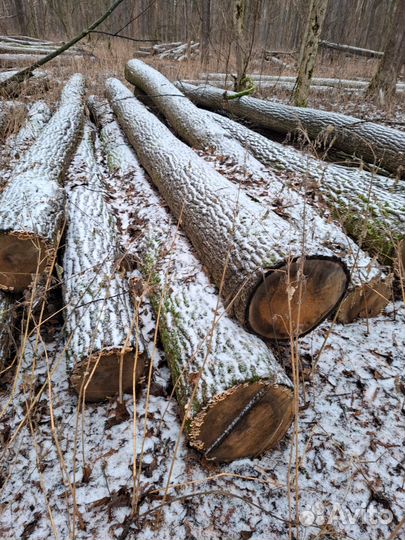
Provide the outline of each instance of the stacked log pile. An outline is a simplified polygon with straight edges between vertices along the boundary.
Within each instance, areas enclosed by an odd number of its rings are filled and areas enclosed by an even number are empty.
[[[160,59],[183,61],[191,59],[198,58],[200,53],[199,50],[200,45],[199,42],[190,41],[185,43],[181,42],[164,43],[158,44],[148,47],[141,47],[136,53],[137,56],[147,57],[148,56],[155,56]]]
[[[398,130],[342,114],[307,108],[295,107],[249,97],[242,97],[238,99],[226,99],[233,96],[231,92],[225,95],[223,90],[209,86],[201,88],[187,88],[187,95],[195,102],[204,107],[217,110],[223,110],[245,119],[257,125],[283,134],[305,132],[311,140],[323,141],[325,146],[329,145],[350,155],[354,155],[367,162],[385,169],[395,175],[405,176],[405,133]]]
[[[275,445],[284,436],[292,417],[292,394],[290,382],[270,351],[260,339],[244,330],[229,318],[214,288],[209,282],[189,243],[179,231],[175,222],[145,176],[132,149],[128,145],[107,103],[94,97],[89,100],[91,110],[100,130],[100,138],[110,172],[115,182],[129,185],[131,205],[134,209],[135,238],[134,251],[154,308],[162,343],[171,370],[173,383],[184,418],[184,426],[191,445],[203,453],[208,460],[227,461],[244,457],[254,456]],[[122,89],[117,81],[108,81],[109,93]]]
[[[231,180],[241,184],[246,192],[256,198],[258,194],[257,188],[268,195],[261,196],[261,201],[274,211],[278,211],[297,231],[297,241],[302,243],[309,239],[318,245],[330,248],[340,256],[351,272],[352,284],[345,300],[340,307],[339,314],[340,319],[346,322],[362,316],[376,316],[388,302],[390,297],[390,287],[384,283],[386,278],[378,265],[351,240],[337,223],[331,223],[321,217],[316,209],[306,204],[304,198],[294,190],[289,188],[274,174],[268,170],[231,135],[212,120],[207,112],[197,108],[171,83],[154,69],[140,61],[129,61],[126,71],[127,80],[151,95],[154,102],[180,136],[191,145],[204,151],[209,150],[218,158],[220,171]],[[224,167],[224,158],[228,159],[228,168]],[[235,167],[239,169],[241,174],[235,174]]]
[[[28,37],[18,37],[0,36],[0,54],[25,55],[41,55],[39,56],[50,54],[63,44],[60,42],[44,41]],[[63,53],[64,56],[75,56],[79,57],[90,54],[86,51],[78,46],[73,46]]]
[[[266,207],[251,199],[218,173],[192,150],[179,140],[118,81],[108,80],[107,91],[114,110],[130,141],[136,150],[140,160],[177,219],[182,219],[184,230],[224,296],[229,310],[242,324],[251,328],[258,334],[271,339],[287,339],[291,336],[308,332],[333,311],[345,294],[348,283],[346,265],[327,247],[309,238],[304,249],[296,227]]]
[[[84,80],[81,75],[74,75],[64,87],[58,109],[42,131],[39,137],[19,161],[14,169],[10,181],[1,195],[0,204],[0,289],[22,291],[37,277],[47,269],[54,257],[63,224],[64,192],[59,183],[60,178],[74,148],[82,124],[83,112]]]
[[[71,372],[70,380],[73,388],[86,401],[98,401],[117,394],[132,393],[135,384],[139,383],[145,369],[145,351],[139,336],[137,317],[132,306],[127,280],[120,274],[120,254],[116,231],[116,222],[106,206],[101,174],[95,158],[91,126],[85,125],[83,137],[67,174],[68,187],[66,217],[67,224],[63,265],[63,294],[65,309],[65,327],[69,365]]]

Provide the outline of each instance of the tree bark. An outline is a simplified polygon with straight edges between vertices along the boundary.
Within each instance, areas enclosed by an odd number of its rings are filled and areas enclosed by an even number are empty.
[[[322,30],[323,24],[325,18],[328,0],[310,0],[309,10],[306,28],[302,42],[300,55],[298,76],[297,77],[293,94],[293,98],[295,106],[306,107],[307,105],[311,81],[316,61],[318,49],[318,44]]]
[[[81,128],[83,113],[84,80],[81,75],[73,75],[62,91],[59,108],[44,129],[39,137],[18,163],[13,172],[12,179],[2,194],[0,201],[0,288],[21,291],[30,285],[34,274],[45,272],[49,264],[53,259],[63,222],[64,190],[59,184],[60,177],[74,147]]]
[[[379,257],[382,263],[395,266],[394,255],[405,233],[405,220],[404,201],[400,186],[393,180],[368,173],[326,163],[303,154],[297,150],[272,141],[240,124],[215,113],[210,113],[220,125],[246,146],[261,162],[283,176],[288,173],[288,181],[293,185],[309,192],[309,203],[315,190],[319,190],[329,204],[333,214],[360,245]],[[391,278],[384,273],[380,266],[347,237],[337,248],[341,253],[351,271],[351,283],[346,296],[339,309],[338,318],[339,322],[349,322],[359,317],[372,317],[378,315],[391,298]],[[329,238],[334,238],[334,243],[338,237],[336,233]]]
[[[6,150],[14,163],[22,156],[39,136],[39,135],[52,116],[51,110],[45,102],[40,100],[32,104],[28,110],[27,117],[25,122],[17,134],[7,141],[6,146]]]
[[[43,55],[19,54],[18,55],[14,54],[0,54],[0,68],[7,68],[9,67],[14,68],[19,65],[23,64],[26,65],[30,63],[34,63],[42,59]]]
[[[0,189],[0,194],[11,178],[12,171],[17,161],[35,140],[51,117],[51,111],[45,102],[41,101],[37,101],[29,108],[26,120],[19,131],[16,135],[10,135],[7,139],[0,153],[1,170]]]
[[[140,160],[177,218],[181,216],[184,229],[225,298],[230,310],[241,324],[270,339],[287,339],[290,334],[303,334],[311,330],[333,310],[340,301],[347,287],[346,266],[330,250],[309,240],[305,247],[297,240],[298,232],[292,225],[272,211],[252,200],[215,171],[212,167],[181,142],[122,85],[117,80],[111,79],[107,82],[107,93],[114,109],[131,143],[137,151]],[[302,277],[305,276],[305,292],[302,291]],[[302,292],[300,308],[295,307]],[[290,302],[295,290],[296,299]]]
[[[134,381],[137,385],[145,369],[145,351],[139,336],[139,330],[130,297],[128,283],[120,274],[120,255],[116,233],[116,223],[105,202],[101,176],[95,158],[92,140],[92,129],[86,124],[82,140],[67,173],[68,185],[66,218],[67,223],[63,264],[63,297],[66,308],[65,312],[68,360],[71,372],[70,381],[75,391],[85,400],[91,402],[103,400],[118,393],[132,393]]]
[[[383,52],[357,47],[341,44],[334,43],[323,40],[319,40],[319,46],[325,48],[331,49],[350,54],[364,57],[373,58],[380,58],[383,56]]]
[[[220,172],[231,181],[242,185],[243,189],[255,199],[260,198],[261,203],[272,209],[281,213],[282,217],[297,229],[297,244],[302,243],[302,237],[309,238],[318,246],[333,246],[333,251],[338,252],[350,271],[355,277],[356,287],[369,291],[370,307],[374,300],[379,307],[385,299],[380,294],[380,274],[370,258],[357,247],[347,236],[339,224],[322,219],[317,209],[306,203],[305,196],[286,186],[285,180],[279,178],[272,171],[265,168],[251,153],[243,137],[237,139],[212,118],[208,112],[197,108],[171,83],[162,75],[141,62],[130,61],[127,66],[126,75],[129,81],[148,93],[154,102],[180,136],[193,147],[209,152],[208,159],[213,154],[217,158],[216,165]],[[358,305],[358,315],[364,313],[364,303]],[[365,271],[358,271],[359,264],[369,269]],[[378,289],[368,287],[370,282]]]
[[[403,51],[405,47],[405,0],[396,0],[396,5],[387,43],[383,56],[380,61],[376,72],[369,85],[367,95],[375,99],[379,98],[384,100],[389,99],[395,94],[397,80],[402,68],[403,58]]]
[[[185,422],[185,430],[191,445],[205,455],[208,460],[227,461],[254,456],[275,445],[285,434],[292,417],[292,385],[270,351],[259,338],[245,331],[228,317],[215,289],[207,278],[189,243],[178,230],[175,222],[145,176],[133,151],[128,145],[107,103],[93,97],[89,99],[90,108],[100,129],[100,138],[110,172],[117,183],[128,186],[135,214],[132,227],[136,241],[134,249],[159,325],[159,332],[171,373],[176,394]]]
[[[195,102],[204,107],[217,110],[224,110],[237,116],[244,118],[257,125],[283,134],[299,132],[305,130],[311,140],[325,140],[324,145],[331,145],[335,148],[356,156],[371,164],[375,164],[399,176],[405,177],[405,134],[401,131],[346,115],[314,109],[299,108],[250,97],[243,97],[239,99],[224,99],[224,91],[214,87],[207,86],[199,88],[183,85],[183,91]]]
[[[201,65],[206,70],[209,62],[210,50],[210,43],[211,21],[211,0],[202,0],[201,30],[200,49],[200,53]]]
[[[23,84],[14,87],[14,91],[9,90],[8,95],[10,97],[14,97],[18,96],[20,92],[24,89],[26,90],[26,94],[33,93],[43,92],[47,90],[49,86],[49,78],[47,73],[43,71],[35,71],[30,79]],[[6,71],[4,72],[0,72],[0,83],[11,79],[18,71]]]

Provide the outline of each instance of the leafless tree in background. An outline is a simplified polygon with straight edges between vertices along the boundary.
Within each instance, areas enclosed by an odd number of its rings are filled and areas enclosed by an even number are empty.
[[[202,0],[201,30],[200,48],[201,52],[201,63],[203,68],[206,69],[208,64],[210,51],[210,41],[211,19],[211,0]]]
[[[322,30],[328,4],[328,0],[310,0],[307,23],[302,42],[300,54],[298,75],[295,86],[293,96],[295,105],[300,106],[307,106],[308,97],[310,89],[310,85],[316,61],[319,41]]]
[[[247,77],[247,71],[252,55],[257,32],[257,28],[261,7],[261,0],[234,0],[233,12],[234,28],[235,57],[236,61],[236,70],[235,91],[241,91],[248,87],[250,83]]]
[[[383,57],[381,58],[376,72],[370,83],[368,90],[368,97],[377,98],[384,100],[391,97],[395,94],[397,80],[403,65],[404,60],[405,38],[405,0],[396,0],[395,8],[393,14],[388,34],[388,38]]]

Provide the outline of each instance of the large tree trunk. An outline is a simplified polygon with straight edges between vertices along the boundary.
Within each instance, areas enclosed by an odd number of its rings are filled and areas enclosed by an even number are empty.
[[[201,63],[204,69],[208,69],[207,68],[209,62],[210,50],[210,43],[211,21],[211,0],[202,0],[201,30],[200,49],[200,53]]]
[[[302,238],[310,238],[316,245],[333,246],[333,251],[338,253],[354,277],[355,286],[370,292],[370,306],[373,306],[373,299],[380,307],[384,300],[380,293],[380,273],[367,255],[360,250],[347,236],[340,225],[322,219],[317,210],[307,204],[304,196],[286,186],[285,181],[266,168],[254,157],[250,154],[242,138],[238,141],[217,123],[213,119],[208,112],[197,108],[171,83],[162,75],[143,63],[130,61],[126,70],[127,78],[149,94],[154,102],[182,138],[191,145],[204,151],[209,150],[207,158],[211,159],[211,153],[217,157],[216,164],[222,174],[232,181],[241,184],[246,192],[255,199],[259,198],[267,207],[280,212],[282,216],[297,228],[297,242],[302,242]],[[358,302],[356,317],[364,313],[364,303]],[[359,265],[369,270],[359,272]],[[369,284],[375,285],[378,289],[370,288]],[[354,311],[352,306],[350,314]]]
[[[368,96],[375,98],[390,99],[395,93],[397,80],[402,68],[403,60],[403,51],[405,47],[405,0],[396,0],[396,6],[393,17],[391,27],[388,34],[388,39],[384,54],[380,61],[376,72],[370,83],[368,90]]]
[[[304,247],[298,240],[299,234],[296,228],[270,210],[253,201],[214,170],[188,147],[180,141],[117,80],[111,78],[107,83],[107,92],[113,107],[130,141],[137,151],[140,160],[177,218],[181,218],[184,229],[225,298],[229,309],[243,325],[247,325],[255,332],[270,339],[287,339],[290,334],[303,334],[311,330],[333,310],[344,294],[347,287],[346,266],[330,250],[309,240]]]
[[[291,384],[271,352],[260,339],[246,331],[228,317],[215,289],[207,278],[188,241],[178,230],[175,222],[145,176],[132,149],[128,145],[106,102],[91,97],[90,108],[100,129],[101,142],[109,169],[116,183],[128,186],[131,207],[135,213],[131,229],[135,238],[134,251],[155,312],[161,339],[172,376],[173,383],[185,422],[184,426],[191,445],[203,453],[207,459],[225,461],[254,456],[275,445],[285,434],[292,418],[292,399]]]
[[[297,106],[306,107],[308,99],[311,81],[316,61],[318,49],[318,44],[322,30],[323,24],[325,18],[328,0],[310,0],[309,10],[306,28],[302,42],[300,55],[298,76],[297,77],[293,94],[294,104]]]
[[[3,192],[0,201],[0,288],[21,291],[30,285],[34,275],[44,272],[53,259],[62,226],[64,210],[64,190],[59,184],[60,177],[74,148],[82,124],[83,110],[84,80],[81,75],[74,75],[66,85],[62,93],[59,108],[46,126],[37,140],[20,160],[14,170],[11,181]]]
[[[310,196],[318,189],[329,204],[334,215],[361,246],[378,256],[382,263],[395,266],[395,253],[401,253],[401,241],[405,235],[405,221],[404,198],[401,194],[401,186],[393,180],[368,173],[322,162],[293,148],[276,143],[238,123],[215,113],[210,113],[220,126],[227,130],[248,149],[264,164],[283,176],[287,173],[289,182],[308,191]],[[349,322],[355,318],[363,316],[371,317],[377,315],[390,299],[390,276],[385,276],[378,264],[346,237],[346,244],[341,246],[342,252],[346,251],[346,261],[351,269],[351,283],[347,295],[340,308],[338,317],[341,322]]]
[[[405,176],[405,133],[401,131],[346,115],[314,109],[299,108],[250,97],[242,97],[238,99],[225,99],[223,90],[209,86],[201,88],[184,85],[181,89],[197,104],[210,109],[223,110],[248,120],[254,124],[283,134],[299,132],[305,130],[310,139],[325,140],[325,145],[330,145],[351,155],[355,155],[367,162],[378,165],[395,174]]]
[[[319,46],[321,47],[339,51],[345,53],[360,56],[371,58],[380,58],[383,56],[383,52],[351,46],[343,44],[338,44],[323,40],[319,40]]]
[[[145,351],[140,339],[136,316],[132,306],[127,281],[120,275],[120,255],[116,231],[116,222],[106,206],[100,172],[95,160],[91,128],[86,124],[81,142],[67,174],[68,186],[66,218],[67,224],[63,265],[63,293],[65,309],[67,349],[71,372],[70,381],[75,391],[86,401],[98,401],[117,394],[132,393],[133,385],[139,382],[145,367]]]

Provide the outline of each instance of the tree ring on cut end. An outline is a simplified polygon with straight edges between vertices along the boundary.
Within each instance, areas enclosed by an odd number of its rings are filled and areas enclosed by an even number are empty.
[[[303,335],[309,332],[330,315],[343,298],[349,282],[349,274],[343,262],[339,258],[320,256],[316,256],[292,260],[268,271],[259,282],[250,300],[247,316],[249,325],[252,331],[265,338],[272,340],[286,340],[292,336]]]
[[[40,274],[45,271],[51,258],[51,250],[44,240],[37,236],[25,233],[2,233],[0,236],[0,289],[10,290],[18,292],[22,291],[31,284],[35,275]]]
[[[273,447],[282,439],[290,425],[293,417],[293,393],[291,388],[262,380],[257,382],[238,385],[223,394],[218,396],[193,419],[190,431],[190,439],[191,445],[196,447],[205,454],[206,459],[223,462],[227,462],[243,458],[254,457]]]
[[[128,351],[122,354],[120,350],[114,350],[93,355],[77,363],[73,369],[70,378],[70,382],[76,393],[80,395],[87,402],[97,402],[113,396],[119,393],[120,385],[120,377],[121,373],[120,366],[122,363],[122,389],[123,393],[131,394],[133,390],[133,371],[136,365],[135,381],[137,385],[144,373],[145,365],[145,358],[143,353],[138,355],[137,360],[135,351]]]

